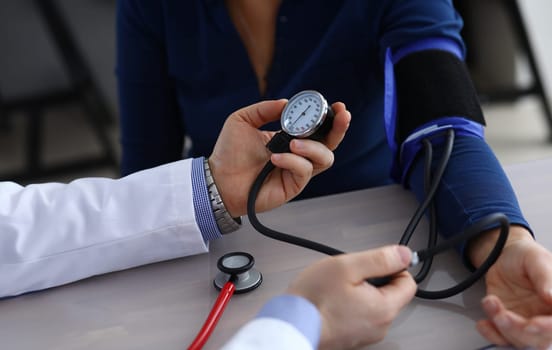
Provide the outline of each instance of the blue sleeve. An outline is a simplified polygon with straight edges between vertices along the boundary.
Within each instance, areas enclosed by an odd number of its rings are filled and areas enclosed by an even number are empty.
[[[316,307],[309,301],[301,297],[293,295],[282,295],[273,298],[266,303],[255,318],[273,318],[281,320],[292,325],[306,337],[312,345],[312,349],[317,349],[319,343],[321,332],[321,317]]]
[[[379,45],[381,62],[384,62],[385,52],[389,47],[393,50],[407,45],[413,42],[429,38],[437,37],[450,39],[454,41],[465,51],[464,44],[460,34],[463,24],[462,20],[455,10],[451,0],[413,0],[409,1],[395,0],[386,0],[380,26],[380,40]]]
[[[204,168],[203,164],[204,158],[202,157],[192,159],[192,181],[193,199],[194,211],[197,223],[204,240],[209,241],[222,237],[214,216],[209,197],[207,187]]]
[[[437,217],[437,223],[440,234],[446,238],[458,233],[485,216],[492,213],[501,212],[507,215],[511,223],[529,227],[522,214],[513,189],[500,164],[483,138],[461,135],[457,135],[450,160],[435,198]],[[460,34],[463,22],[454,8],[451,0],[437,0],[433,1],[419,0],[404,1],[398,0],[387,0],[385,4],[382,18],[380,40],[380,56],[385,63],[386,50],[398,51],[415,43],[434,38],[448,39],[457,44],[460,59],[465,56],[465,47]],[[412,189],[419,201],[424,199],[423,157],[417,156],[410,171],[407,186]],[[433,164],[437,164],[442,154],[442,144],[434,145],[434,157]],[[464,253],[465,245],[458,248]]]
[[[183,126],[178,116],[175,93],[167,71],[167,62],[164,45],[163,20],[161,1],[119,0],[117,4],[117,44],[116,73],[118,81],[119,106],[122,154],[121,174],[124,176],[130,173],[181,159],[183,143]]]
[[[513,189],[501,166],[490,148],[484,140],[476,137],[458,136],[455,141],[451,156],[435,196],[438,228],[442,236],[449,237],[462,231],[488,214],[500,212],[505,214],[512,224],[520,225],[530,229],[527,222],[523,216]],[[424,197],[424,174],[423,157],[418,157],[413,165],[409,179],[409,185],[420,202]],[[442,155],[443,145],[434,145],[433,164],[437,164]],[[465,246],[461,245],[460,249],[463,255]]]

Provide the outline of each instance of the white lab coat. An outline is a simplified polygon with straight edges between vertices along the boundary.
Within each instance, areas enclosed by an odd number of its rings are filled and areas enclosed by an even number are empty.
[[[0,297],[11,296],[64,284],[91,276],[169,259],[205,252],[208,248],[196,223],[193,205],[191,177],[191,158],[140,172],[117,180],[102,178],[89,178],[77,180],[68,184],[52,183],[32,185],[23,187],[12,182],[0,182]]]
[[[193,204],[191,174],[191,158],[136,173],[120,179],[94,178],[79,179],[68,184],[54,183],[37,184],[24,187],[12,182],[0,182],[0,297],[13,296],[64,284],[92,276],[174,258],[206,252],[208,248],[196,223]],[[263,318],[251,321],[232,339],[225,349],[311,349],[310,344],[302,334],[291,325],[279,320]]]
[[[222,349],[223,350],[280,350],[284,349],[289,350],[313,350],[313,346],[301,332],[296,329],[293,325],[275,318],[259,318],[251,321],[242,327]]]

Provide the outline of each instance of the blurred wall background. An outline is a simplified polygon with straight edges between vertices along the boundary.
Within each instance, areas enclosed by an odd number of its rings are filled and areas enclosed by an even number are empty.
[[[552,33],[552,22],[550,16],[552,12],[552,2],[548,0],[524,0],[519,2],[524,15],[527,21],[527,27],[533,41],[537,58],[540,64],[541,70],[549,96],[552,100],[552,41],[551,37]]]

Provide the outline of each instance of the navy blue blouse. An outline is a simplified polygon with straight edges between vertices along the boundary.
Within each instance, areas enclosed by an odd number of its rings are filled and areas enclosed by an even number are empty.
[[[386,48],[396,49],[427,37],[442,37],[455,41],[463,49],[460,33],[462,22],[449,0],[329,0],[322,2],[315,0],[283,0],[278,12],[274,56],[267,78],[267,89],[265,95],[260,95],[255,74],[245,49],[222,0],[119,0],[118,4],[117,25],[117,68],[120,108],[123,175],[189,156],[209,156],[227,115],[242,107],[266,99],[288,98],[304,89],[319,90],[330,102],[343,101],[352,114],[351,126],[343,142],[335,152],[335,164],[331,169],[315,177],[302,194],[303,198],[384,185],[392,182],[389,174],[392,156],[385,137],[383,117],[383,59]],[[484,142],[472,137],[459,137],[438,196],[440,231],[446,235],[453,234],[483,215],[497,211],[505,212],[512,222],[527,226],[519,209],[513,190],[492,152]],[[416,163],[409,183],[416,193],[422,196],[421,167]],[[192,145],[187,154],[183,153],[185,136],[189,137]]]

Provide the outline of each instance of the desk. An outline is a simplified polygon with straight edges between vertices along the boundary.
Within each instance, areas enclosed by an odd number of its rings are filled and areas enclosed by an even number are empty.
[[[160,349],[185,349],[201,326],[217,294],[211,282],[217,271],[216,264],[218,257],[229,251],[242,250],[252,253],[257,259],[256,267],[263,273],[264,281],[260,288],[249,294],[234,296],[206,348],[215,349],[235,332],[237,328],[250,319],[268,298],[283,291],[288,283],[303,267],[320,258],[320,254],[272,240],[257,234],[245,220],[242,230],[212,244],[210,253],[146,266],[96,277],[61,287],[0,302],[0,337],[3,349]],[[410,193],[397,186],[389,186],[291,203],[258,217],[267,226],[318,240],[347,251],[359,250],[396,242],[409,219],[416,204]],[[483,284],[479,283],[461,295],[442,301],[428,301],[417,299],[406,308],[394,323],[386,339],[369,349],[419,349],[434,348],[437,341],[450,350],[474,349],[487,343],[475,330],[474,321],[483,315],[478,303],[483,293]],[[552,159],[511,166],[507,169],[528,219],[544,244],[552,249],[552,238],[549,234],[552,194]],[[453,252],[438,258],[428,284],[429,289],[443,288],[467,273]],[[424,240],[412,241],[415,248]]]

